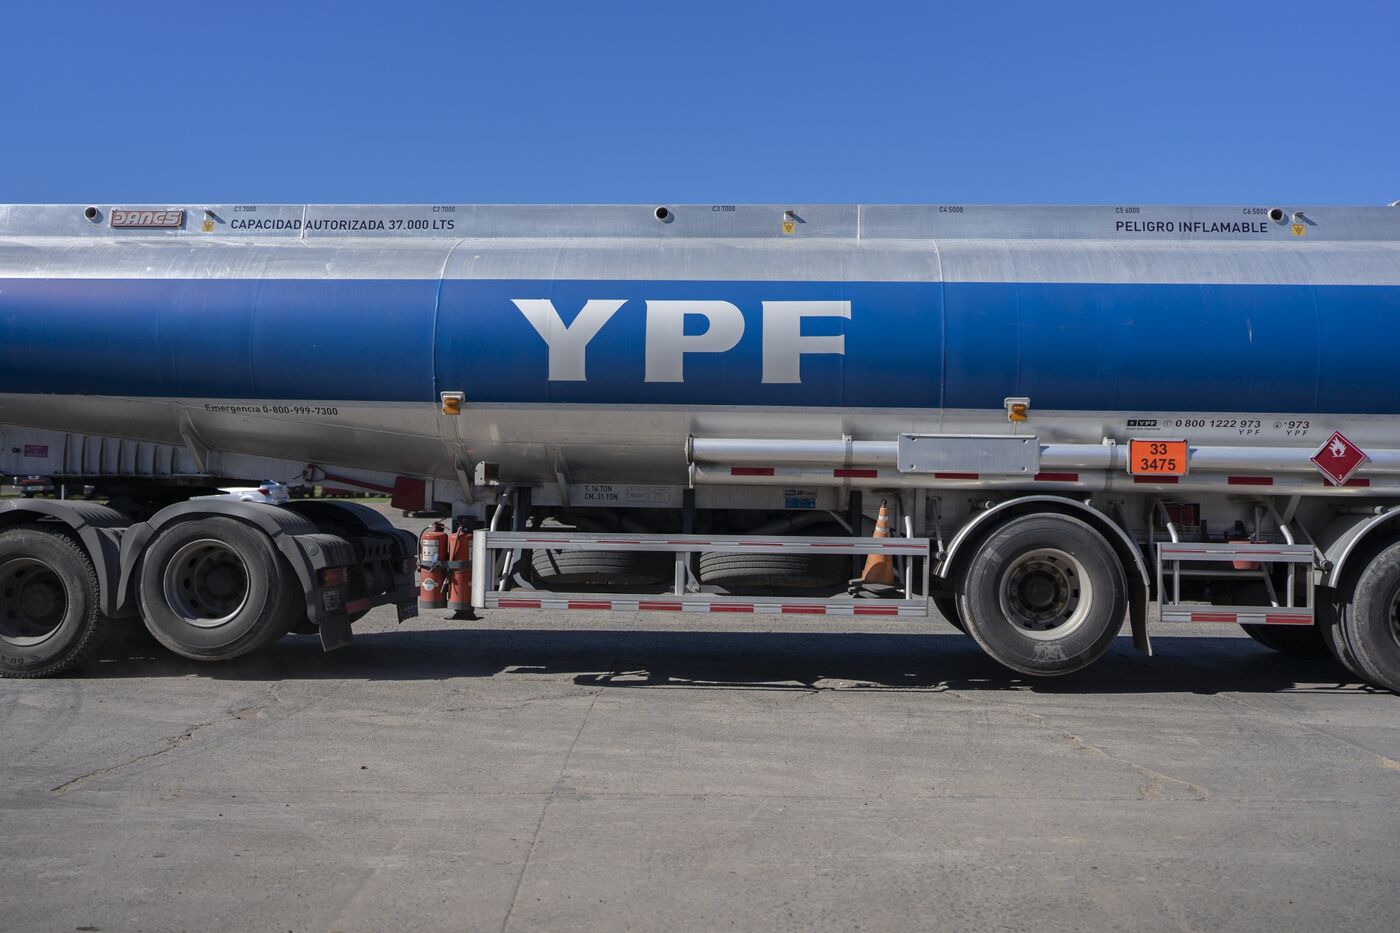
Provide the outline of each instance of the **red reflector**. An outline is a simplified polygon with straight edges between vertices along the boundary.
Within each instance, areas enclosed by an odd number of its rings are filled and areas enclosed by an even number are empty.
[[[713,613],[722,613],[726,612],[735,613],[754,613],[754,607],[750,605],[713,604],[709,606],[709,611]]]
[[[571,600],[567,604],[568,609],[576,609],[609,610],[613,607],[611,601],[593,601]]]
[[[1232,485],[1272,485],[1274,480],[1270,477],[1246,476],[1229,476],[1227,479],[1227,484]]]
[[[855,607],[853,611],[854,615],[880,615],[885,616],[898,614],[897,608],[893,607]]]
[[[1347,481],[1343,486],[1350,487],[1369,487],[1371,483],[1369,478],[1355,478]],[[1324,477],[1323,485],[1334,485]]]
[[[1175,476],[1165,476],[1137,475],[1133,477],[1133,483],[1146,484],[1175,484],[1179,482],[1179,477]]]
[[[683,611],[683,604],[679,602],[642,601],[638,605],[639,611]]]
[[[1035,474],[1034,478],[1036,481],[1059,482],[1076,482],[1080,479],[1077,473],[1056,473],[1052,472],[1046,473]]]
[[[498,608],[529,608],[538,609],[542,607],[541,601],[537,599],[500,599],[498,602]]]
[[[775,472],[774,468],[770,467],[731,467],[731,475],[738,476],[773,476]]]
[[[330,567],[321,569],[319,573],[321,585],[325,587],[338,586],[343,585],[348,582],[348,569],[343,567]]]
[[[1265,619],[1265,624],[1294,625],[1311,625],[1312,621],[1308,617],[1298,616],[1266,614]]]
[[[1237,616],[1233,613],[1219,613],[1193,612],[1190,617],[1191,622],[1220,622],[1233,623],[1237,621]]]
[[[838,468],[833,470],[833,477],[864,478],[878,478],[878,470],[872,469]]]
[[[941,472],[936,472],[933,474],[936,479],[953,480],[975,480],[979,479],[979,473]]]
[[[825,614],[825,608],[821,606],[809,605],[783,605],[780,611],[784,614]]]

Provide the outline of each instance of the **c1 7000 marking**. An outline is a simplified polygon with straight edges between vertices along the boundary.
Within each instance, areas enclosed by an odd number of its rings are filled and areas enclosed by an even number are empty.
[[[234,403],[206,403],[202,406],[206,411],[225,414],[266,414],[289,415],[312,415],[328,417],[338,417],[338,407],[314,405],[265,405]]]

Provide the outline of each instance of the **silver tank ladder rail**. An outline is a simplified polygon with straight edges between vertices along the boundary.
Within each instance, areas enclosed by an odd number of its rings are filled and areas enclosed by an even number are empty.
[[[501,532],[478,530],[473,533],[472,570],[472,605],[479,609],[577,609],[601,611],[651,611],[859,616],[928,616],[931,547],[928,538],[877,538],[770,536],[648,535],[532,531]],[[690,555],[702,552],[753,554],[795,553],[829,555],[887,555],[921,562],[919,595],[906,593],[904,599],[859,599],[847,597],[735,596],[701,592],[690,570]],[[670,594],[574,593],[500,588],[509,553],[517,556],[524,549],[668,552],[675,555],[675,582]]]
[[[1162,622],[1205,622],[1276,625],[1314,625],[1314,582],[1312,573],[1305,573],[1305,606],[1295,606],[1296,578],[1298,565],[1313,565],[1316,553],[1315,547],[1305,544],[1160,542],[1158,546],[1157,585]],[[1181,603],[1180,582],[1183,575],[1216,578],[1245,577],[1262,580],[1269,593],[1271,606],[1213,606]],[[1260,565],[1258,570],[1211,568],[1183,568],[1182,564],[1217,563],[1226,561],[1246,561]],[[1287,581],[1282,594],[1277,591],[1270,573],[1272,564],[1287,564]],[[1164,577],[1170,577],[1170,590],[1164,586]]]

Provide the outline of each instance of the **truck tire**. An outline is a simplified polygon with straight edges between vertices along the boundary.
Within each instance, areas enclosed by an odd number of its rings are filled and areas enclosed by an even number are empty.
[[[598,550],[535,550],[531,557],[531,565],[538,580],[546,586],[597,585],[649,585],[672,579],[673,558],[669,554]]]
[[[1400,544],[1395,544],[1382,551],[1365,566],[1356,582],[1350,603],[1341,608],[1340,626],[1358,669],[1354,671],[1375,685],[1400,694]]]
[[[946,622],[966,634],[966,627],[959,614],[956,597],[944,596],[936,596],[932,598],[932,603]]]
[[[1315,624],[1332,657],[1358,679],[1365,680],[1364,676],[1347,641],[1347,637],[1342,627],[1341,622],[1345,615],[1345,607],[1331,590],[1319,590],[1315,615]]]
[[[1249,624],[1240,626],[1249,637],[1261,645],[1289,657],[1302,660],[1316,660],[1334,657],[1318,625],[1291,627],[1286,626]]]
[[[703,552],[698,559],[698,576],[701,582],[731,589],[814,589],[845,584],[849,578],[851,566],[850,557],[843,555],[780,554],[752,554],[717,552]]]
[[[155,537],[142,559],[138,589],[141,613],[151,634],[174,653],[195,660],[227,660],[265,647],[288,633],[306,612],[301,586],[294,572],[285,564],[269,538],[257,529],[231,518],[212,517],[174,523]]]
[[[68,535],[25,524],[0,533],[0,677],[35,678],[57,674],[81,664],[100,641],[99,587],[97,576],[87,553]]]
[[[1111,546],[1095,529],[1079,519],[1057,514],[1039,514],[1016,518],[991,532],[973,556],[957,604],[968,634],[995,660],[1014,671],[1039,676],[1057,676],[1083,669],[1103,655],[1122,627],[1128,602],[1125,572]]]

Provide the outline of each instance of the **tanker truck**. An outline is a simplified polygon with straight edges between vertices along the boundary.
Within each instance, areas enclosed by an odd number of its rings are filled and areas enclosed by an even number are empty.
[[[141,624],[176,654],[214,662],[264,648],[290,632],[317,633],[328,650],[351,642],[355,620],[376,606],[490,613],[503,624],[528,611],[682,612],[927,618],[935,610],[1004,666],[1026,675],[1065,675],[1093,663],[1126,628],[1144,652],[1156,621],[1235,625],[1282,654],[1334,657],[1363,681],[1400,691],[1400,209],[1279,204],[1234,207],[889,205],[468,206],[98,205],[0,207],[0,472],[93,487],[98,501],[12,499],[0,504],[0,674],[41,677],[79,666],[105,629]],[[450,511],[451,522],[413,536],[356,502],[287,498],[296,485],[380,492],[403,512]]]

